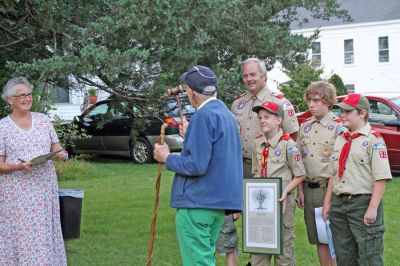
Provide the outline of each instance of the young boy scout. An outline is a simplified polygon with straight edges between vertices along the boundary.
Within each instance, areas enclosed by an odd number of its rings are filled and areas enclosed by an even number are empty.
[[[252,157],[252,172],[255,177],[267,178],[268,177],[282,177],[282,185],[284,189],[280,201],[284,201],[285,204],[283,218],[284,230],[283,235],[284,243],[283,255],[275,256],[275,265],[295,265],[295,261],[293,251],[294,227],[295,223],[294,220],[295,202],[294,195],[290,192],[297,186],[302,183],[304,179],[305,171],[302,161],[301,156],[296,143],[287,133],[284,133],[280,127],[284,113],[283,109],[276,102],[266,102],[251,109],[258,114],[259,126],[263,134],[256,138],[253,146]],[[252,266],[263,266],[271,264],[272,255],[266,254],[251,254],[250,262]]]
[[[383,265],[383,238],[384,228],[382,199],[387,181],[392,180],[385,142],[378,132],[372,131],[368,119],[370,106],[367,98],[359,94],[349,94],[338,105],[342,111],[341,117],[343,124],[347,129],[340,132],[335,144],[331,163],[332,175],[324,203],[323,213],[326,218],[330,209],[329,216],[338,265]]]
[[[251,109],[267,101],[275,102],[284,109],[284,113],[282,127],[285,132],[295,139],[297,135],[299,127],[293,106],[284,96],[282,93],[274,92],[269,89],[267,85],[267,70],[264,62],[257,58],[249,58],[241,63],[242,80],[247,89],[247,91],[236,99],[231,106],[231,110],[238,122],[240,129],[240,135],[242,148],[244,177],[250,177],[252,168],[251,151],[255,138],[261,133],[258,124],[257,116]],[[237,265],[237,240],[238,238],[233,220],[235,220],[240,216],[234,213],[233,217],[225,217],[217,247],[217,251],[226,254],[227,262],[227,266]]]
[[[304,199],[304,217],[306,225],[308,237],[310,243],[316,245],[320,263],[320,265],[328,266],[333,264],[330,254],[328,245],[319,242],[316,228],[315,217],[315,208],[322,207],[330,174],[328,170],[329,163],[335,140],[341,126],[340,119],[336,118],[331,111],[332,106],[336,103],[336,91],[333,85],[325,81],[320,81],[310,84],[304,94],[304,99],[308,106],[312,116],[301,125],[298,142],[306,172],[305,182],[303,183]],[[300,191],[299,201],[299,205],[303,205],[302,193]]]

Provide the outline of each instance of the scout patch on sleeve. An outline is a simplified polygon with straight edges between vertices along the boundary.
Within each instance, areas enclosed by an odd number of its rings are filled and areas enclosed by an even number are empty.
[[[295,114],[295,113],[294,109],[288,109],[290,110],[286,110],[288,111],[288,115],[290,116],[294,116]]]
[[[379,142],[374,144],[373,143],[372,149],[375,150],[379,150],[386,149],[386,147],[385,143],[381,142]]]
[[[385,151],[379,151],[380,158],[387,158],[387,152]]]
[[[288,150],[287,150],[290,155],[292,155],[298,152],[299,152],[297,145],[294,145],[290,147],[289,146]]]
[[[300,158],[301,160],[300,154],[296,154],[294,157],[295,161],[300,161]]]
[[[337,133],[336,131],[337,134],[345,132],[347,129],[347,128],[343,126],[339,126],[338,128],[337,126]]]
[[[282,105],[282,109],[284,110],[293,109],[293,107],[292,105],[289,101],[285,101]]]
[[[282,109],[286,111],[287,111],[288,115],[290,116],[294,116],[295,114],[295,113],[294,109],[292,105],[289,101],[285,101],[282,105]]]

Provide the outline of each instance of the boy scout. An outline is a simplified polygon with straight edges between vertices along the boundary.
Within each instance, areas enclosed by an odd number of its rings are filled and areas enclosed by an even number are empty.
[[[252,172],[254,176],[264,178],[273,176],[276,177],[282,177],[284,191],[283,192],[280,201],[284,201],[284,211],[283,218],[284,230],[283,234],[284,244],[283,255],[275,256],[275,265],[295,265],[295,261],[293,251],[294,227],[295,224],[294,219],[295,201],[294,196],[291,192],[297,186],[302,183],[304,179],[305,171],[302,161],[301,156],[296,143],[288,134],[284,133],[280,127],[284,113],[283,109],[276,103],[272,102],[266,102],[251,109],[258,114],[259,125],[263,134],[256,138],[253,146],[252,159]],[[263,266],[271,264],[272,255],[266,254],[251,254],[250,262],[252,266]]]
[[[329,209],[329,216],[338,265],[383,265],[383,238],[384,228],[382,199],[387,181],[392,180],[385,142],[378,132],[373,131],[368,121],[368,117],[370,105],[367,98],[359,94],[348,94],[341,103],[337,104],[342,110],[341,117],[344,125],[347,129],[340,132],[335,144],[331,163],[332,175],[324,203],[323,215],[327,218]]]
[[[317,251],[320,263],[320,265],[328,266],[333,264],[330,254],[328,245],[319,242],[316,228],[315,217],[315,208],[322,207],[324,200],[329,177],[330,177],[328,169],[330,159],[333,149],[334,142],[341,127],[340,119],[336,118],[331,111],[332,106],[336,103],[336,91],[333,85],[325,81],[319,81],[310,84],[304,94],[304,99],[308,106],[312,116],[301,125],[298,142],[306,171],[305,183],[303,183],[304,199],[304,217],[306,225],[309,242],[317,246]],[[302,194],[300,188],[299,205],[302,206],[303,202]]]
[[[257,135],[261,134],[256,113],[252,112],[252,108],[261,104],[267,101],[275,102],[283,108],[284,112],[282,126],[284,131],[290,134],[293,139],[296,139],[299,127],[296,115],[292,105],[288,100],[284,98],[283,94],[270,91],[267,86],[267,72],[265,63],[257,58],[249,58],[241,63],[242,77],[243,82],[247,88],[247,92],[242,95],[232,103],[231,110],[237,119],[240,129],[240,134],[243,157],[243,171],[244,177],[250,177],[252,168],[251,153],[253,143]],[[237,219],[239,215],[235,213],[234,217],[225,217],[220,236],[218,241],[217,250],[221,253],[225,253],[227,260],[227,266],[237,265],[237,235],[233,221]]]

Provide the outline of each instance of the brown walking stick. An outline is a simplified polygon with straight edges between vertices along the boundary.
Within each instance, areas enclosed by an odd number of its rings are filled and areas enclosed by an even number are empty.
[[[156,188],[156,194],[155,198],[153,216],[151,224],[151,235],[150,239],[149,250],[147,260],[147,266],[150,266],[153,254],[153,249],[155,236],[156,222],[157,215],[158,211],[159,195],[160,186],[162,170],[163,170],[163,163],[159,162],[158,167],[158,175],[155,188]],[[159,144],[162,145],[164,144],[165,130],[168,126],[168,125],[169,124],[165,123],[161,126],[160,135],[158,141]]]
[[[159,195],[160,186],[162,170],[163,170],[163,163],[159,162],[158,169],[158,176],[156,182],[156,193],[154,205],[153,218],[151,224],[151,234],[150,239],[149,250],[147,260],[147,266],[151,266],[151,262],[153,254],[154,241],[155,237],[156,221],[158,211]],[[168,89],[168,94],[169,96],[176,95],[176,99],[178,106],[179,111],[179,115],[181,119],[181,124],[183,120],[183,117],[181,105],[181,104],[179,100],[179,93],[183,93],[184,89],[180,86],[177,88]],[[165,130],[168,126],[168,124],[164,123],[161,127],[159,140],[158,141],[159,144],[162,145],[164,144]]]

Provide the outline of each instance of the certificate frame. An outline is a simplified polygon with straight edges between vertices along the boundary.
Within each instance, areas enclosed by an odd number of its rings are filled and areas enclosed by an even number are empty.
[[[247,178],[243,179],[244,201],[243,221],[242,225],[243,253],[259,253],[279,255],[283,254],[283,214],[282,203],[278,202],[278,200],[282,194],[282,178],[267,177],[269,178]]]

